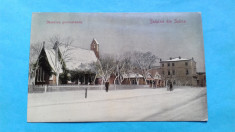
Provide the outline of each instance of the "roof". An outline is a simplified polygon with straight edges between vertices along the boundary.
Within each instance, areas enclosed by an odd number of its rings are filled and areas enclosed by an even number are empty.
[[[90,64],[97,61],[97,58],[94,52],[95,51],[80,48],[76,47],[71,47],[73,48],[69,48],[71,49],[66,52],[68,52],[67,55],[69,56],[69,60],[65,60],[66,66],[69,70],[79,69],[80,70],[85,70],[90,69],[90,65],[88,64]],[[65,48],[64,47],[60,47],[61,52],[63,53],[65,50]]]
[[[124,78],[141,78],[144,77],[140,74],[136,73],[130,73],[128,74],[124,74]]]
[[[55,52],[52,48],[51,50],[45,49],[46,55],[49,63],[52,68],[52,69],[55,73],[57,70],[55,69],[57,69],[55,65]],[[59,63],[58,62],[59,73],[62,73],[63,72],[62,67],[63,66]]]
[[[175,57],[177,58],[173,58],[168,60],[160,61],[160,63],[163,62],[169,62],[182,61],[187,61],[192,59],[180,58],[182,57]]]
[[[94,37],[92,41],[93,42],[94,40],[96,44],[100,44],[98,42]]]
[[[161,79],[161,76],[157,71],[155,75],[153,78],[156,79]]]
[[[89,70],[90,68],[90,64],[97,61],[97,58],[94,52],[95,51],[80,48],[71,46],[69,47],[60,46],[59,49],[62,55],[63,57],[64,55],[64,59],[66,66],[66,68],[70,70]]]
[[[197,72],[198,75],[202,75],[206,73],[204,72]]]
[[[157,70],[150,70],[147,77],[148,80],[159,79],[161,79],[161,75],[159,74]]]

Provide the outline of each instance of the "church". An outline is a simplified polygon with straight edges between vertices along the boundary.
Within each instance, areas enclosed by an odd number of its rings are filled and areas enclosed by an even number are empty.
[[[58,45],[58,42],[56,42],[53,49],[49,49],[45,48],[45,42],[43,42],[43,46],[36,62],[34,66],[35,67],[35,71],[34,84],[37,85],[42,85],[51,84],[49,85],[62,84],[72,83],[83,84],[88,84],[92,83],[94,78],[94,74],[91,70],[90,64],[96,62],[99,58],[99,44],[96,39],[93,39],[90,45],[90,49],[85,49],[73,46],[67,47]],[[55,76],[58,75],[59,73],[59,76]]]

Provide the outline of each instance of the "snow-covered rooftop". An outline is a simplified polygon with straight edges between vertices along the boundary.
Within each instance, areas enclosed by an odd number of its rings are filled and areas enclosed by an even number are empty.
[[[63,47],[59,47],[60,50],[62,54],[63,55],[67,58],[65,58],[66,68],[68,68],[70,70],[78,69],[83,70],[91,68],[89,66],[89,64],[90,64],[97,61],[97,58],[94,52],[95,51],[80,48],[76,47],[71,47],[67,48]]]
[[[157,79],[161,79],[161,75],[157,72],[156,72],[154,77],[152,78]]]
[[[127,74],[124,74],[124,78],[142,78],[143,76],[137,73],[131,73]]]
[[[177,58],[173,58],[168,60],[161,61],[163,62],[167,62],[166,61],[168,62],[175,61],[186,61],[191,59],[188,59],[179,57],[175,57]]]
[[[94,52],[91,50],[84,49],[76,47],[66,47],[60,46],[59,49],[65,62],[66,66],[67,69],[72,70],[89,70],[90,68],[90,64],[97,61],[97,57],[96,57]],[[46,54],[50,65],[52,67],[53,71],[56,71],[55,62],[55,51],[52,49],[45,49]],[[61,64],[58,63],[57,65],[59,68],[60,73],[63,73]]]
[[[96,44],[99,44],[97,40],[94,38],[93,41],[95,41]]]
[[[57,63],[57,67],[57,68],[56,67],[55,60],[55,51],[53,49],[47,50],[49,49],[45,49],[46,55],[48,59],[48,61],[50,65],[51,66],[53,71],[56,72],[57,70],[56,69],[58,68],[59,70],[59,74],[60,73],[64,72],[62,71],[62,67],[60,63]]]

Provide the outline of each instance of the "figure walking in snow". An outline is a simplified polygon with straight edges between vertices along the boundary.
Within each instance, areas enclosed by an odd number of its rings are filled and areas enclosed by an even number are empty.
[[[173,91],[173,85],[171,81],[170,84],[170,91]]]
[[[109,82],[105,82],[106,93],[107,91],[108,93],[109,87]]]

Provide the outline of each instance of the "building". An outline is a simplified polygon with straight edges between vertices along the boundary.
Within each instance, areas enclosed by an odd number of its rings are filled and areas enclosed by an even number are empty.
[[[161,76],[166,82],[165,81],[166,85],[169,81],[171,82],[175,85],[184,85],[193,86],[197,86],[197,78],[196,67],[196,63],[193,58],[191,59],[187,59],[179,57],[175,57],[177,58],[171,58],[168,60],[160,60],[160,72]]]
[[[68,47],[62,46],[58,46],[58,43],[56,42],[53,49],[46,49],[45,46],[45,42],[43,42],[43,46],[37,60],[34,65],[35,71],[35,76],[36,77],[32,78],[35,85],[54,84],[56,84],[56,80],[60,80],[59,84],[60,83],[63,83],[63,76],[64,77],[72,76],[74,83],[88,84],[92,82],[92,79],[93,73],[90,72],[91,67],[90,66],[91,63],[96,62],[99,58],[99,48],[98,50],[99,45],[97,41],[93,39],[91,44],[91,48],[90,50],[86,49],[84,49],[72,46]],[[60,79],[56,79],[56,75],[58,72],[60,75]],[[67,83],[67,79],[65,81],[64,83]]]
[[[206,76],[205,72],[197,72],[197,86],[201,87],[205,87],[206,85]]]
[[[145,83],[145,80],[143,76],[139,70],[135,70],[132,72],[127,73],[123,75],[123,81],[120,83],[123,85],[149,85],[151,87],[163,87],[164,85],[163,81],[164,82],[161,78],[161,76],[156,69],[151,69],[149,72]],[[115,75],[112,74],[109,80],[110,85],[111,84],[114,84],[115,80]],[[117,81],[116,84],[119,84],[118,80],[115,81]]]
[[[133,73],[129,73],[124,75],[124,79],[122,83],[124,85],[144,85],[145,83],[144,78],[141,74],[132,72]]]
[[[91,43],[90,48],[90,50],[94,51],[95,54],[98,59],[100,58],[99,51],[99,44],[95,38],[94,38]]]
[[[164,80],[163,80],[161,75],[160,72],[160,67],[156,66],[152,68],[149,72],[147,79],[147,84],[151,86],[149,87],[164,87],[165,85]]]

